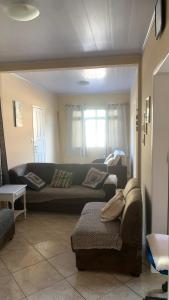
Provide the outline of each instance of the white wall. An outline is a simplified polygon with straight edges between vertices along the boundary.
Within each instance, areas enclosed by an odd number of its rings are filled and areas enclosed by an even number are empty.
[[[66,112],[65,105],[68,104],[85,104],[92,107],[102,107],[106,104],[117,103],[129,103],[130,99],[130,97],[129,93],[121,93],[117,94],[105,94],[89,95],[85,95],[63,96],[59,96],[58,98],[59,110],[59,124],[60,130],[61,160],[62,162],[66,162],[70,163],[72,162],[79,163],[77,162],[86,163],[90,162],[93,160],[102,156],[99,152],[99,150],[92,155],[91,155],[86,158],[76,157],[77,158],[72,158],[67,155],[66,146],[66,140],[67,136],[66,127]],[[128,126],[129,124],[129,119],[128,121]]]
[[[7,157],[8,167],[10,168],[19,164],[30,162],[34,161],[33,140],[33,132],[32,109],[32,105],[41,107],[45,109],[46,125],[46,158],[47,162],[59,162],[59,147],[58,132],[57,113],[58,109],[57,104],[57,97],[53,94],[39,88],[29,82],[8,73],[2,73],[1,76],[1,92],[2,110],[4,130]],[[17,100],[21,102],[23,106],[23,127],[14,127],[13,106],[13,100]]]
[[[131,171],[131,176],[136,177],[138,177],[138,132],[136,129],[136,117],[138,106],[138,79],[137,74],[135,80],[131,89],[130,96],[130,153]]]
[[[152,200],[153,198],[152,207],[152,232],[159,233],[167,233],[167,225],[168,203],[168,171],[167,154],[169,150],[169,74],[160,74],[154,77],[154,84],[153,107],[153,127],[152,150]]]

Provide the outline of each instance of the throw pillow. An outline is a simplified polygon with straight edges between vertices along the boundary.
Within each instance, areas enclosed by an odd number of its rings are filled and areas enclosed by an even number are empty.
[[[41,189],[46,185],[45,181],[42,180],[39,176],[32,172],[30,172],[23,176],[20,176],[21,181],[25,184],[30,188],[34,190],[38,190],[37,191]]]
[[[101,210],[101,221],[103,222],[107,222],[112,221],[119,217],[121,214],[124,208],[125,204],[123,193],[121,190],[113,197],[113,198],[109,200],[106,204]]]
[[[109,159],[114,157],[114,154],[112,153],[110,153],[106,158],[104,162],[106,165],[107,163],[107,162]]]
[[[57,168],[54,172],[51,183],[51,187],[60,188],[69,188],[71,186],[72,182],[73,173],[72,172],[68,172],[63,170],[59,170]]]
[[[128,194],[132,189],[136,188],[140,188],[140,186],[137,178],[131,178],[127,183],[123,191],[124,198],[126,198]]]
[[[121,156],[119,155],[115,155],[117,156],[111,157],[107,160],[104,162],[107,166],[117,166],[121,161]]]
[[[95,189],[97,188],[101,188],[102,185],[104,181],[108,175],[108,173],[100,171],[99,170],[95,168],[91,168],[88,172],[85,178],[85,179],[82,184],[83,186]]]

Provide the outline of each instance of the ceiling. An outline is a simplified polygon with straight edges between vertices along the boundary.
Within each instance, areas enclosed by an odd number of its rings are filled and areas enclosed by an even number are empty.
[[[19,22],[9,19],[4,13],[2,8],[0,8],[0,31],[1,35],[0,42],[0,62],[16,62],[40,60],[70,57],[80,57],[98,55],[127,54],[132,53],[140,53],[153,13],[154,7],[156,0],[36,0],[40,9],[40,17],[30,22]]]
[[[51,92],[55,93],[59,95],[74,94],[80,94],[103,93],[111,93],[125,91],[129,91],[131,87],[136,76],[137,68],[133,66],[134,67],[130,67],[123,66],[119,67],[115,67],[103,69],[89,69],[67,70],[38,71],[33,71],[17,72],[14,74],[32,82],[37,86],[42,87]],[[90,83],[87,85],[83,85],[79,84],[79,81],[87,81]]]

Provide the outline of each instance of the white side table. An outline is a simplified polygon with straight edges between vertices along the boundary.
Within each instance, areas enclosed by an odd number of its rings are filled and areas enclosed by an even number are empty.
[[[0,187],[0,202],[7,202],[7,205],[9,201],[10,202],[12,206],[12,210],[14,211],[14,218],[16,219],[20,214],[24,213],[25,220],[26,218],[26,185],[14,185],[8,184]],[[15,210],[14,208],[14,204],[17,199],[21,197],[23,197],[23,202],[24,206],[23,210]]]

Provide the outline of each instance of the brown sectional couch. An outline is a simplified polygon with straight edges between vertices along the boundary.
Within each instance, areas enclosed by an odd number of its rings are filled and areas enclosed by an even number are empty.
[[[29,172],[32,172],[36,174],[40,177],[46,182],[46,186],[39,191],[27,190],[27,209],[38,210],[54,211],[67,212],[81,212],[81,211],[86,203],[91,201],[94,202],[103,202],[109,200],[115,194],[117,182],[117,177],[114,175],[109,175],[106,180],[102,188],[98,189],[93,189],[84,187],[81,185],[87,173],[92,166],[93,168],[93,164],[65,164],[43,163],[29,163],[17,166],[9,170],[10,182],[14,184],[21,183],[19,176],[23,176]],[[71,188],[54,188],[50,186],[50,184],[54,171],[56,168],[60,170],[65,170],[73,173],[73,182]],[[102,164],[95,164],[95,168],[99,169],[101,171],[107,171],[106,165]]]

